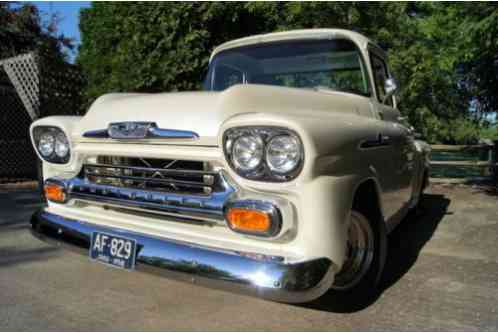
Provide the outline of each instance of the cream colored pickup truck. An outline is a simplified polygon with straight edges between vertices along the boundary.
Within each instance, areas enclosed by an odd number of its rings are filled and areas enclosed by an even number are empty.
[[[105,95],[96,100],[84,117],[48,117],[34,122],[31,127],[32,142],[43,164],[44,192],[49,205],[32,217],[32,230],[37,237],[84,253],[93,261],[129,270],[146,270],[173,278],[284,302],[307,302],[329,292],[331,302],[374,290],[381,275],[386,255],[386,236],[419,201],[428,179],[428,145],[415,139],[415,133],[396,108],[396,81],[391,77],[384,52],[367,38],[355,32],[332,29],[315,29],[266,34],[231,41],[216,48],[212,54],[202,92],[163,93],[157,94],[118,93]]]

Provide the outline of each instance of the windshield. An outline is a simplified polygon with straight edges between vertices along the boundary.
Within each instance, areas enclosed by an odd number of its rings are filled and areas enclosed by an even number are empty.
[[[216,91],[221,91],[233,85],[251,83],[310,89],[324,88],[370,96],[370,89],[366,70],[360,52],[354,43],[348,40],[337,39],[335,40],[304,40],[268,43],[248,46],[231,49],[218,53],[211,62],[204,86],[205,90]]]

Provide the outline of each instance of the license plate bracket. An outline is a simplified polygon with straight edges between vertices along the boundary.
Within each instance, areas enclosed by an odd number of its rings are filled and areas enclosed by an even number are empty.
[[[127,270],[135,270],[136,248],[136,240],[104,232],[93,232],[92,234],[89,255],[90,259],[96,261],[115,267]]]

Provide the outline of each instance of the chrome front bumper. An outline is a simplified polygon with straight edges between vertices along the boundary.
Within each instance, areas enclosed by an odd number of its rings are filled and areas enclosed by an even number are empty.
[[[276,301],[291,303],[301,303],[310,301],[322,295],[331,287],[335,272],[333,263],[327,257],[295,263],[286,263],[282,257],[273,257],[202,247],[196,245],[147,235],[119,229],[113,229],[81,221],[72,220],[44,211],[39,211],[32,216],[32,233],[38,238],[49,243],[62,246],[87,255],[92,232],[105,232],[137,240],[136,269],[160,274],[173,279],[186,281],[206,286],[250,295]]]

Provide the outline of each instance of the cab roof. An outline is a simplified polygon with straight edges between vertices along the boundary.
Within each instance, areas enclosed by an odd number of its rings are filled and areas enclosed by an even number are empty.
[[[328,39],[343,38],[351,40],[356,43],[359,48],[366,49],[369,44],[375,47],[379,51],[383,52],[381,48],[368,38],[361,34],[353,31],[342,29],[302,29],[300,30],[294,30],[256,35],[233,40],[222,44],[215,48],[211,55],[210,60],[218,53],[225,50],[238,47],[262,43],[280,41],[302,39]]]

